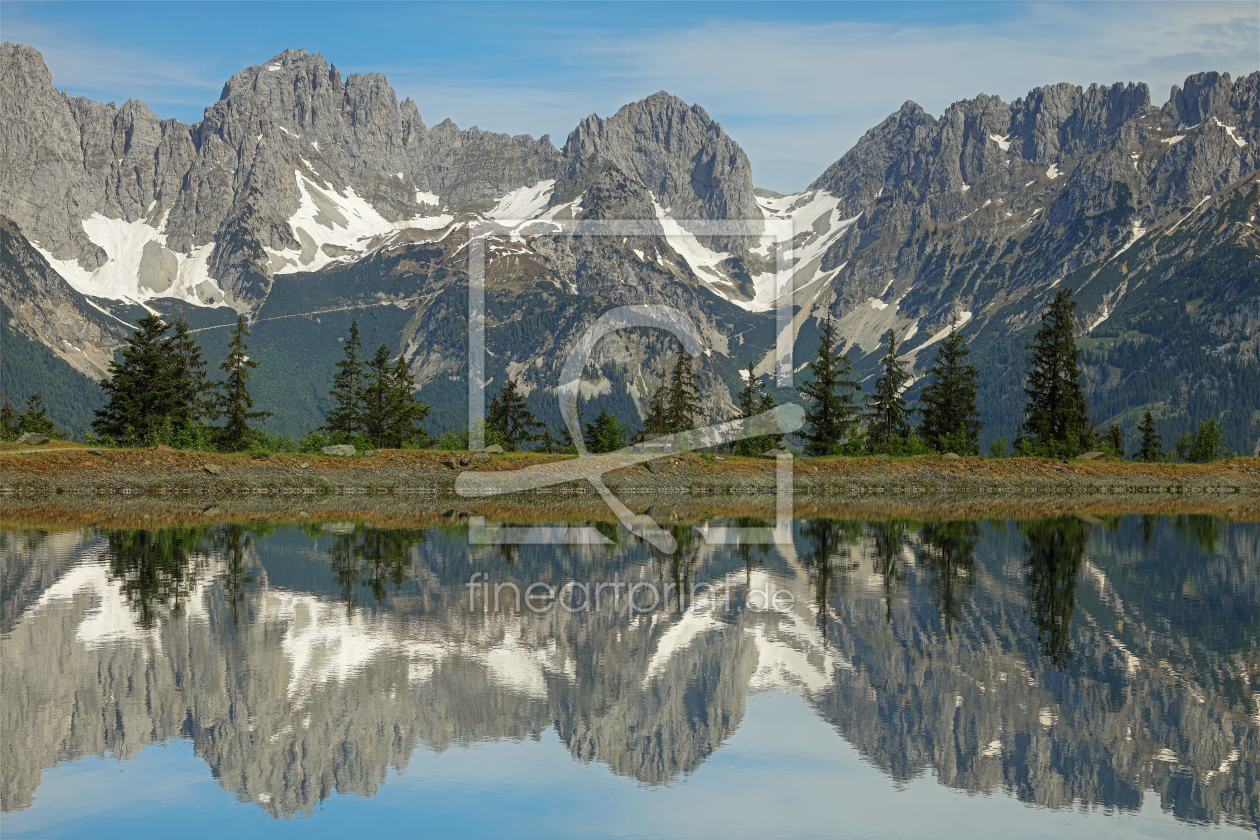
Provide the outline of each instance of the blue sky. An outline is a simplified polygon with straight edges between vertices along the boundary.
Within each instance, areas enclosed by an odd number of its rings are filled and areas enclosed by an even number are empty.
[[[160,116],[196,122],[232,74],[294,46],[322,53],[345,73],[383,72],[401,97],[412,96],[430,126],[449,116],[463,127],[550,136],[558,146],[579,119],[591,113],[606,115],[661,88],[704,107],[749,152],[756,184],[782,191],[799,191],[883,117],[911,98],[936,115],[952,102],[984,92],[1010,100],[1041,84],[1146,81],[1157,105],[1167,100],[1169,87],[1191,73],[1211,69],[1243,74],[1260,69],[1260,4],[1253,2],[1034,3],[968,2],[729,3],[581,2],[452,3],[12,2],[0,2],[0,37],[40,48],[59,87],[104,102],[140,98]]]

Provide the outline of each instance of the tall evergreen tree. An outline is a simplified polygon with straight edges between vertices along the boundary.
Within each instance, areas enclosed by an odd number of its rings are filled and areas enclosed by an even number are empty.
[[[528,409],[525,401],[517,389],[517,381],[510,379],[503,385],[498,393],[493,397],[486,415],[487,427],[499,433],[502,437],[504,448],[511,451],[517,450],[524,444],[539,440],[542,436],[535,430],[546,427]]]
[[[809,455],[819,456],[838,453],[853,422],[855,414],[854,393],[862,388],[852,378],[852,368],[848,357],[838,351],[835,320],[828,314],[822,325],[818,358],[810,363],[811,377],[799,391],[808,404],[805,409],[805,429],[803,435],[807,442],[806,450]]]
[[[416,424],[428,416],[430,410],[414,396],[412,378],[404,357],[391,361],[387,345],[381,345],[365,368],[357,401],[360,408],[362,433],[376,448],[394,448],[426,442],[427,434]]]
[[[739,411],[738,419],[747,419],[775,408],[775,400],[766,388],[762,380],[750,371],[743,388],[736,397],[736,406]],[[761,435],[754,437],[742,439],[734,443],[733,454],[753,457],[758,456],[775,446],[774,435]]]
[[[873,452],[881,451],[889,444],[905,441],[909,436],[911,431],[908,419],[909,414],[902,393],[909,376],[904,363],[898,355],[895,329],[888,332],[889,347],[882,364],[882,371],[876,379],[872,392],[868,398],[866,415],[868,448]]]
[[[667,374],[663,371],[661,375],[662,384],[653,394],[647,403],[644,420],[644,432],[650,434],[667,434],[671,432],[666,416],[666,408],[669,392]]]
[[[0,407],[0,441],[10,441],[17,437],[19,433],[17,427],[17,413],[6,399]]]
[[[649,401],[644,426],[646,432],[656,434],[673,434],[694,428],[702,416],[701,399],[693,366],[694,358],[682,348],[671,371],[662,377],[662,383]]]
[[[386,345],[382,344],[362,372],[362,383],[357,396],[357,401],[360,412],[360,425],[363,435],[377,448],[382,448],[386,445],[384,441],[392,422],[392,399],[390,354]]]
[[[228,451],[239,451],[248,447],[254,433],[251,423],[273,415],[270,411],[252,411],[254,403],[249,391],[249,370],[259,367],[259,362],[249,359],[247,353],[248,347],[245,340],[249,335],[243,316],[238,316],[237,325],[233,328],[227,358],[218,368],[226,373],[225,379],[220,383],[215,408],[216,415],[225,421],[218,431],[219,444]]]
[[[170,344],[177,397],[179,404],[178,416],[172,420],[172,425],[178,429],[188,428],[204,422],[214,416],[213,396],[207,375],[207,364],[202,355],[201,349],[191,334],[186,321],[180,318],[175,324]]]
[[[19,434],[28,433],[41,434],[50,437],[57,437],[58,433],[51,419],[47,417],[46,409],[42,403],[42,396],[38,392],[28,396],[25,411],[17,417],[17,430]]]
[[[109,377],[99,385],[107,398],[106,406],[97,410],[92,426],[95,432],[120,443],[135,444],[150,443],[167,424],[176,432],[176,420],[183,415],[185,394],[181,389],[181,374],[167,335],[168,326],[155,315],[147,315],[137,320],[137,326],[121,353],[121,359],[110,363]]]
[[[1105,436],[1101,442],[1104,448],[1117,457],[1124,458],[1123,439],[1123,433],[1118,425],[1113,424],[1109,427]]]
[[[394,365],[390,380],[393,415],[390,433],[392,445],[396,447],[411,446],[423,446],[428,444],[429,436],[419,424],[429,416],[430,408],[418,399],[415,393],[415,382],[405,356],[400,354]]]
[[[685,350],[681,349],[670,377],[668,397],[665,403],[665,417],[671,432],[681,432],[695,427],[702,417],[701,398],[693,366],[694,358]]]
[[[1144,462],[1160,462],[1166,459],[1162,449],[1162,438],[1157,429],[1151,412],[1146,410],[1138,428],[1142,435],[1142,439],[1139,450],[1135,455],[1136,460]]]
[[[588,451],[598,454],[616,451],[624,446],[625,436],[631,427],[622,423],[610,412],[605,408],[600,411],[593,420],[584,423],[584,438]]]
[[[1092,427],[1088,415],[1088,404],[1080,383],[1079,353],[1074,336],[1073,312],[1077,304],[1071,300],[1072,290],[1061,288],[1043,315],[1042,323],[1033,341],[1026,349],[1033,350],[1025,390],[1024,420],[1016,446],[1017,452],[1067,459],[1086,451],[1093,443]]]
[[[951,452],[961,455],[979,455],[978,437],[983,424],[977,405],[977,368],[967,361],[970,351],[955,318],[950,324],[950,333],[942,342],[928,375],[933,380],[922,388],[919,398],[921,420],[918,429],[919,437],[936,452]]]
[[[359,351],[362,347],[357,320],[353,320],[343,348],[344,358],[336,364],[337,372],[333,378],[333,385],[330,395],[334,401],[334,406],[327,416],[324,429],[337,440],[349,441],[362,430],[362,407],[360,402],[364,379],[363,362],[359,357]]]
[[[1176,442],[1174,450],[1178,458],[1184,461],[1199,463],[1207,463],[1227,457],[1222,435],[1217,421],[1214,417],[1200,422],[1195,431],[1184,431]]]

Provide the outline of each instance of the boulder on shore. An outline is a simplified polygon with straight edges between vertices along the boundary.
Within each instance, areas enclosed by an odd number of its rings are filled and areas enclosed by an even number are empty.
[[[41,445],[47,443],[50,439],[48,436],[32,432],[26,432],[17,438],[15,442],[20,445]]]
[[[321,449],[321,453],[328,456],[341,457],[353,457],[356,453],[355,446],[348,444],[326,446]]]
[[[505,450],[501,445],[496,444],[486,447],[484,451],[488,454],[504,454]]]

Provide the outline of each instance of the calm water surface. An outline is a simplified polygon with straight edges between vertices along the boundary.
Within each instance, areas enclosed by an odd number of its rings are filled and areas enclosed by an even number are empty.
[[[0,783],[5,837],[191,837],[377,834],[716,837],[1104,837],[1257,836],[1260,798],[1260,526],[1200,516],[1065,517],[1030,521],[797,520],[777,546],[720,544],[757,521],[728,521],[672,529],[680,548],[667,556],[601,522],[583,531],[516,524],[511,531],[457,520],[445,527],[389,531],[354,522],[136,530],[1,533]],[[505,545],[502,540],[568,540],[569,544]]]

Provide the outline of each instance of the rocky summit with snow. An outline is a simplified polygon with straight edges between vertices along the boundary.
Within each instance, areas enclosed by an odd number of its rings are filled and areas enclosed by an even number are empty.
[[[40,389],[59,424],[78,432],[99,402],[94,385],[134,319],[148,310],[186,319],[213,358],[239,312],[250,318],[259,399],[275,430],[298,435],[321,423],[338,342],[355,317],[369,342],[406,355],[436,432],[465,424],[470,235],[480,239],[485,252],[487,372],[492,386],[513,377],[540,417],[558,423],[555,390],[567,352],[602,312],[625,304],[669,304],[689,316],[703,336],[699,378],[711,417],[726,418],[743,372],[770,373],[781,305],[790,310],[797,370],[816,353],[819,319],[833,313],[860,376],[872,371],[893,328],[920,378],[951,321],[964,324],[980,372],[987,438],[1012,435],[1019,420],[1026,344],[1045,304],[1059,285],[1076,289],[1078,335],[1094,419],[1129,430],[1151,409],[1168,435],[1208,417],[1218,418],[1232,447],[1251,453],[1260,437],[1260,247],[1255,218],[1260,197],[1260,71],[1236,80],[1211,71],[1190,77],[1158,106],[1144,84],[1042,86],[1011,103],[986,95],[956,103],[937,118],[910,101],[864,135],[803,193],[783,197],[758,188],[747,155],[703,109],[660,91],[607,117],[589,116],[563,142],[424,123],[418,103],[401,101],[381,74],[343,76],[320,55],[292,49],[234,75],[197,125],[159,119],[141,101],[101,104],[60,92],[37,50],[6,42],[0,50],[0,301],[4,308],[4,389],[11,402]],[[597,345],[580,388],[592,412],[604,406],[636,425],[677,342],[656,329],[612,333]],[[625,235],[567,235],[575,221],[639,220]],[[788,234],[778,241],[762,229],[767,220]]]

